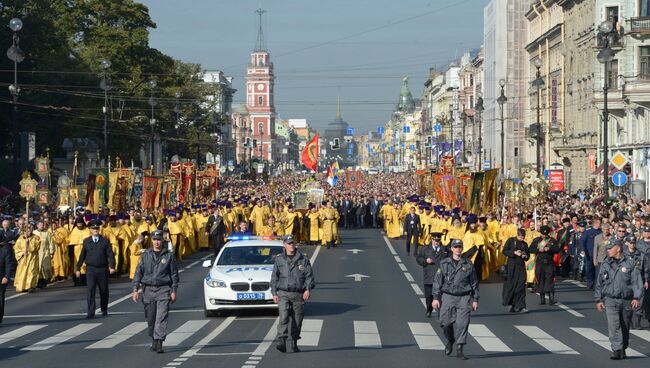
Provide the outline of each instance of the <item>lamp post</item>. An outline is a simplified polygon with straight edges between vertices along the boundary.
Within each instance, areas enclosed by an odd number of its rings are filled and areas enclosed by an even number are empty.
[[[454,132],[453,125],[454,121],[453,112],[453,106],[451,103],[449,106],[449,120],[448,120],[450,131],[451,148],[450,150],[451,156],[455,167],[455,157]]]
[[[501,89],[501,93],[497,100],[500,107],[501,133],[501,172],[502,176],[505,176],[505,147],[504,140],[505,142],[504,119],[504,104],[508,101],[505,95],[504,90],[506,83],[505,79],[500,79],[499,84]]]
[[[483,150],[482,145],[482,138],[483,134],[482,129],[482,113],[484,110],[482,94],[478,93],[478,97],[475,105],[476,117],[478,121],[479,126],[478,127],[478,161],[479,161],[477,170],[481,170],[481,164],[483,160],[482,155]]]
[[[12,118],[13,144],[13,165],[17,177],[20,170],[18,162],[18,157],[20,156],[19,147],[18,124],[18,99],[20,92],[20,88],[18,84],[17,73],[18,64],[24,60],[25,54],[19,46],[19,40],[18,32],[22,29],[23,24],[20,18],[12,18],[9,23],[9,28],[13,31],[12,44],[7,51],[7,57],[14,62],[14,83],[9,86],[9,91],[12,96],[13,111]]]
[[[608,148],[608,121],[609,117],[608,104],[608,91],[609,87],[608,82],[608,65],[613,59],[614,53],[610,44],[618,40],[618,33],[614,30],[614,25],[611,21],[607,20],[602,22],[599,26],[598,38],[604,42],[604,47],[597,53],[597,60],[604,65],[603,92],[603,135],[602,139],[603,143],[603,192],[606,197],[609,195],[609,169]]]
[[[540,107],[541,101],[541,97],[540,92],[545,84],[540,71],[542,64],[541,58],[537,57],[532,61],[536,69],[536,79],[532,83],[532,87],[536,89],[537,93],[536,120],[537,124],[536,139],[536,168],[539,176],[542,174],[541,165],[541,122]]]
[[[104,122],[103,126],[104,146],[105,153],[108,158],[109,153],[108,142],[108,126],[107,122],[108,110],[108,91],[112,89],[112,83],[108,76],[111,63],[108,59],[101,60],[101,66],[103,70],[103,75],[102,79],[100,83],[100,87],[104,92],[104,104],[103,108]]]
[[[150,80],[149,84],[151,92],[148,102],[151,107],[151,116],[150,120],[151,132],[151,164],[152,174],[155,174],[155,164],[154,143],[154,139],[155,131],[154,131],[156,123],[155,114],[155,106],[157,103],[155,96],[155,92],[157,87],[157,80]]]
[[[464,165],[466,161],[465,146],[466,148],[466,125],[467,115],[465,111],[463,110],[461,114],[462,128],[462,149],[461,153],[462,165]]]

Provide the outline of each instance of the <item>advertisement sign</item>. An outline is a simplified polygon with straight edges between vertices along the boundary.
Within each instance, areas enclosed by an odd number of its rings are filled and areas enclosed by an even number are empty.
[[[549,181],[550,191],[553,192],[560,192],[564,191],[564,171],[562,170],[549,170]]]

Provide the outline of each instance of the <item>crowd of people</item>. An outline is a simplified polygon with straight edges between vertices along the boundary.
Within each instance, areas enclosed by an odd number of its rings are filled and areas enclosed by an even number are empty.
[[[522,202],[499,199],[500,206],[471,213],[439,204],[432,195],[418,195],[413,173],[366,175],[361,186],[348,187],[342,183],[331,187],[319,176],[296,174],[273,177],[266,182],[223,177],[215,200],[168,208],[142,209],[135,205],[126,212],[113,212],[107,208],[96,215],[80,207],[63,213],[43,208],[37,214],[5,215],[0,231],[1,253],[10,253],[14,266],[13,284],[17,292],[31,292],[57,280],[72,278],[75,285],[85,284],[85,266],[74,272],[86,239],[91,235],[87,225],[92,221],[99,224],[99,233],[108,240],[114,256],[115,275],[126,274],[132,279],[143,250],[151,248],[153,231],[162,231],[177,262],[202,249],[219,250],[230,236],[244,235],[275,236],[291,236],[297,243],[322,245],[328,248],[342,244],[339,228],[380,228],[389,239],[405,239],[406,252],[417,257],[432,244],[450,250],[452,244],[462,245],[462,256],[471,262],[480,282],[500,273],[504,278],[503,303],[512,312],[525,312],[526,285],[540,294],[540,304],[557,304],[554,286],[557,276],[585,280],[589,289],[598,289],[600,269],[609,261],[608,250],[612,242],[619,243],[625,257],[633,259],[642,276],[646,296],[650,274],[650,201],[640,201],[621,195],[612,200],[588,189],[574,194],[546,194]],[[292,195],[310,181],[320,183],[323,200],[306,204],[306,208],[298,208]],[[650,319],[650,298],[644,297],[631,322],[632,328],[642,328],[642,318]],[[2,278],[3,294],[11,277]],[[425,266],[429,256],[418,261]]]

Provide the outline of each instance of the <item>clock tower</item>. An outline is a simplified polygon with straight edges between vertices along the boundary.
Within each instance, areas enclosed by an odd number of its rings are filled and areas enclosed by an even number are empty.
[[[252,131],[251,138],[257,142],[257,146],[253,150],[253,157],[260,157],[265,160],[272,162],[276,159],[275,144],[276,137],[275,132],[274,83],[273,65],[270,61],[270,56],[264,41],[262,23],[262,17],[265,12],[262,8],[255,11],[259,16],[259,24],[257,40],[254,52],[251,55],[250,61],[247,70],[247,87],[246,91],[247,99],[247,107],[249,114],[250,124]]]

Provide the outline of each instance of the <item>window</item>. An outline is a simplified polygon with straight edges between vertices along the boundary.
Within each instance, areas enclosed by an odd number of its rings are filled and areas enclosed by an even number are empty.
[[[646,17],[650,16],[650,0],[640,0],[639,16],[642,17]]]
[[[606,80],[608,88],[612,90],[616,90],[618,87],[618,60],[615,59],[610,62],[606,65],[607,76]]]
[[[611,21],[616,29],[618,29],[619,13],[619,7],[617,6],[613,6],[611,7],[607,7],[606,10],[606,19]]]
[[[551,84],[551,127],[556,128],[558,123],[557,119],[558,107],[558,80],[556,79],[552,79]]]
[[[639,77],[643,79],[650,79],[650,46],[644,46],[639,48],[639,58],[640,56],[639,65]]]
[[[259,135],[263,135],[264,133],[264,125],[263,123],[259,123],[258,126],[258,133]]]
[[[264,97],[260,96],[258,98],[258,104],[260,107],[263,103],[263,98]]]

